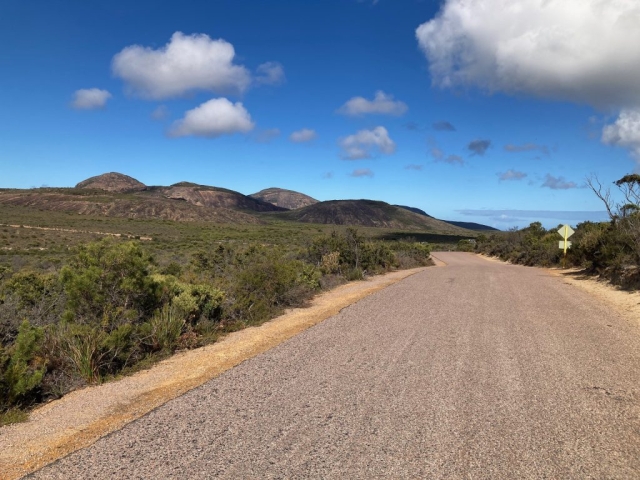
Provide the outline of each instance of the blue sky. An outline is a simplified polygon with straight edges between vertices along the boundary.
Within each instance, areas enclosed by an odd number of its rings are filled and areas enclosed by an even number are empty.
[[[607,184],[636,169],[640,156],[640,12],[631,2],[609,2],[606,6],[595,0],[448,1],[388,0],[256,1],[235,0],[167,2],[126,1],[4,1],[0,7],[0,163],[0,187],[71,186],[87,177],[110,171],[128,174],[149,185],[165,185],[184,180],[233,189],[248,194],[271,186],[298,190],[319,199],[369,198],[418,207],[439,218],[475,221],[506,229],[540,219],[546,226],[604,218],[602,204],[582,184],[592,172]]]

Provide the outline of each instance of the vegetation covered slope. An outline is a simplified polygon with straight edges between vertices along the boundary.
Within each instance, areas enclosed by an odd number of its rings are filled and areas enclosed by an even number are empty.
[[[498,231],[498,229],[485,225],[472,222],[451,221],[447,220],[442,220],[443,222],[462,228],[469,230],[478,231]],[[434,218],[419,208],[400,205],[394,205],[396,206],[410,211],[430,218]]]
[[[250,195],[250,197],[261,200],[286,209],[292,210],[304,207],[318,203],[318,200],[299,192],[278,188],[268,188],[256,193]]]
[[[151,187],[148,193],[151,195],[160,195],[173,200],[182,200],[195,205],[212,208],[225,208],[257,212],[284,211],[286,208],[279,207],[269,202],[247,196],[232,190],[216,187],[200,185],[187,182],[182,182],[166,187]]]
[[[160,219],[180,221],[205,221],[221,223],[242,223],[246,224],[259,223],[259,219],[249,213],[224,207],[212,208],[205,208],[189,202],[172,199],[162,195],[156,195],[151,192],[119,193],[80,189],[50,189],[16,190],[0,190],[0,204],[25,207],[38,210],[65,212],[86,215],[143,219]]]
[[[262,221],[252,214],[259,212],[284,211],[285,209],[231,190],[182,182],[166,187],[149,187],[129,176],[117,173],[108,173],[82,181],[74,188],[45,188],[25,190],[10,189],[0,190],[0,204],[27,207],[39,210],[58,211],[85,215],[147,219],[160,219],[180,221],[197,221],[223,223],[254,224]]]
[[[430,218],[384,202],[368,200],[337,200],[321,202],[299,209],[276,214],[276,216],[283,219],[308,223],[363,226],[413,230],[424,230],[465,235],[470,232],[436,219]]]

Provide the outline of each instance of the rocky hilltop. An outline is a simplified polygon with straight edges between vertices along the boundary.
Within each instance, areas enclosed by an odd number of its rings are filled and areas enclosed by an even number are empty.
[[[290,190],[278,188],[268,188],[248,196],[261,200],[286,209],[292,210],[316,204],[319,201],[302,193]]]
[[[150,193],[159,194],[167,198],[175,200],[182,200],[197,206],[213,208],[226,208],[259,212],[284,211],[286,209],[265,201],[247,196],[235,191],[223,188],[200,185],[188,182],[180,182],[167,187],[149,187]]]
[[[111,172],[89,178],[77,184],[75,188],[82,189],[88,189],[103,190],[111,192],[130,192],[141,191],[145,189],[146,185],[131,177],[117,172]]]

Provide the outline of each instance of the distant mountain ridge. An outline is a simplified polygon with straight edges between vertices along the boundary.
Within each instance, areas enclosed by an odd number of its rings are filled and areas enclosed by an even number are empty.
[[[420,209],[371,200],[336,200],[320,202],[309,196],[296,191],[278,188],[268,188],[249,196],[229,189],[182,181],[169,186],[148,186],[132,177],[116,172],[111,172],[89,178],[78,183],[75,188],[44,188],[27,190],[9,189],[0,189],[0,204],[14,205],[45,210],[64,211],[79,214],[113,216],[129,218],[156,218],[179,221],[194,221],[241,224],[267,223],[271,218],[297,222],[372,227],[433,232],[458,235],[468,235],[470,230],[488,230],[492,227],[466,222],[449,222],[436,219]]]

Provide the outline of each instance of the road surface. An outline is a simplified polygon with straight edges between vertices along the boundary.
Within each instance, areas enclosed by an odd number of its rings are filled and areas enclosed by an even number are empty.
[[[448,266],[430,268],[369,297],[264,354],[246,362],[95,443],[31,475],[36,479],[202,478],[307,478],[580,479],[640,479],[640,323],[626,318],[544,270],[503,264],[463,253],[436,253]]]

